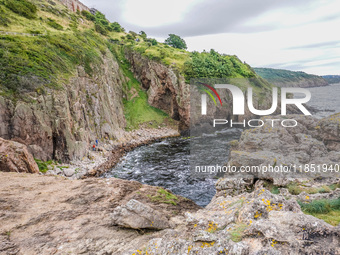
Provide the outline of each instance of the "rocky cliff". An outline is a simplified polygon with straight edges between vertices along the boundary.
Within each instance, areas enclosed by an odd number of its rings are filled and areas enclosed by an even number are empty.
[[[147,90],[149,104],[164,111],[175,120],[180,121],[180,130],[185,130],[189,128],[189,117],[190,91],[189,84],[186,84],[183,76],[179,72],[156,61],[151,61],[147,58],[142,56],[138,53],[128,50],[126,52],[126,57],[131,64],[133,73],[134,73],[136,78],[140,81],[143,88]]]
[[[86,11],[90,11],[90,8],[89,8],[78,0],[59,0],[60,2],[66,6],[67,6],[68,9],[74,12],[86,10]]]
[[[28,101],[20,101],[15,102],[0,96],[0,116],[1,124],[0,137],[11,140],[17,141],[28,146],[29,151],[36,157],[45,160],[53,159],[65,161],[72,159],[81,158],[85,155],[90,143],[99,137],[108,140],[121,138],[119,133],[125,126],[125,122],[122,99],[123,98],[122,85],[124,81],[124,77],[120,71],[119,66],[110,52],[106,52],[106,56],[102,56],[102,65],[94,67],[96,75],[92,77],[86,74],[83,68],[79,66],[73,78],[64,84],[63,89],[57,90],[47,90],[44,94],[31,93]]]

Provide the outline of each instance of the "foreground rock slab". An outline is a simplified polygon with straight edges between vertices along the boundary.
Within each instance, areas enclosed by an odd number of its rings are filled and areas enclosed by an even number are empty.
[[[125,206],[121,206],[117,207],[112,216],[113,223],[120,226],[129,228],[138,229],[165,229],[171,227],[166,217],[150,207],[136,200],[132,199]]]
[[[153,238],[159,238],[162,232],[152,231],[145,235],[140,231],[113,226],[111,215],[118,207],[125,206],[129,201],[134,200],[158,214],[163,215],[167,222],[173,216],[182,217],[186,211],[193,212],[200,208],[192,202],[178,196],[175,205],[152,201],[149,197],[155,196],[160,188],[146,185],[133,181],[129,181],[112,178],[108,179],[93,178],[84,180],[71,180],[58,176],[43,176],[34,174],[12,173],[0,172],[0,254],[22,254],[26,255],[49,254],[132,254],[132,250],[142,246]]]

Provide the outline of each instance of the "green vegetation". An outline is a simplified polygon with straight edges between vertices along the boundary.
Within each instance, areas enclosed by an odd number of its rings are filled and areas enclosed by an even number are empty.
[[[291,183],[286,186],[283,188],[287,188],[290,194],[294,195],[298,195],[304,192],[308,194],[327,193],[329,193],[337,188],[340,188],[340,184],[333,184],[328,186],[326,185],[321,186],[317,187],[308,187],[303,183]],[[273,185],[273,183],[268,181],[266,181],[263,186],[274,194],[278,194],[280,193],[279,188],[278,186]]]
[[[324,200],[315,200],[309,203],[303,203],[300,201],[298,201],[299,205],[300,205],[303,212],[323,220],[328,223],[335,226],[339,224],[340,222],[340,196],[339,198],[330,200],[322,199]]]
[[[178,197],[171,193],[161,188],[160,187],[157,191],[158,194],[154,196],[148,195],[147,196],[152,200],[150,201],[163,203],[177,205],[176,201],[178,200]]]
[[[213,78],[240,77],[252,78],[256,76],[252,70],[249,65],[242,63],[236,56],[232,56],[220,54],[211,48],[210,52],[204,52],[200,53],[198,52],[194,52],[190,54],[191,58],[187,60],[184,64],[184,73],[187,78],[202,78],[200,77],[209,78]]]
[[[157,108],[150,106],[147,102],[147,94],[143,91],[139,91],[138,96],[130,100],[124,100],[125,117],[127,122],[127,129],[134,129],[138,128],[140,124],[150,122],[152,127],[156,127],[163,123],[164,119],[169,116]]]
[[[127,78],[127,82],[124,84],[124,91],[127,97],[123,99],[124,107],[124,112],[127,123],[127,130],[137,129],[142,124],[147,123],[149,127],[157,127],[165,121],[171,121],[168,115],[162,111],[156,108],[149,105],[148,102],[147,94],[141,87],[139,82],[135,79],[133,74],[130,70],[131,66],[124,54],[124,49],[116,45],[112,45],[110,48],[112,52],[119,62],[122,70],[124,74]],[[151,125],[148,123],[152,123]]]
[[[294,195],[298,195],[302,192],[305,192],[309,194],[324,193],[328,193],[332,191],[331,186],[328,186],[324,185],[320,187],[306,187],[302,184],[296,183],[292,183],[288,185],[286,187],[290,193]],[[333,186],[334,188],[334,185]]]
[[[119,23],[108,21],[103,13],[98,12],[94,15],[87,11],[73,13],[60,3],[56,1],[39,0],[39,5],[33,5],[37,1],[19,0],[2,0],[0,4],[0,25],[2,31],[12,33],[7,35],[0,35],[0,95],[8,97],[14,100],[32,100],[29,93],[45,94],[52,89],[63,89],[69,78],[73,76],[78,65],[83,66],[89,76],[93,75],[102,62],[102,56],[108,53],[108,49],[113,53],[119,64],[123,74],[123,96],[124,110],[127,122],[127,129],[134,129],[144,125],[155,127],[171,121],[165,113],[149,105],[147,95],[130,70],[130,64],[125,58],[125,51],[134,51],[149,59],[159,62],[171,67],[178,74],[184,75],[186,79],[202,77],[225,77],[240,78],[244,80],[234,82],[244,90],[249,86],[253,86],[257,94],[262,93],[264,88],[270,88],[269,84],[257,77],[250,67],[242,62],[235,56],[221,55],[214,51],[200,53],[196,52],[190,53],[184,50],[186,46],[184,40],[174,35],[170,35],[168,42],[172,47],[163,43],[158,43],[154,38],[148,38],[144,31],[126,33]],[[34,34],[40,36],[27,36],[27,33]],[[179,42],[183,44],[180,46],[175,44]],[[32,18],[28,23],[27,18]]]
[[[2,26],[7,27],[10,23],[10,21],[7,17],[6,13],[2,8],[0,5],[0,26]]]
[[[231,236],[231,240],[235,242],[240,242],[242,240],[244,231],[247,229],[247,224],[240,222],[241,223],[237,223],[229,232],[230,236]]]
[[[57,79],[58,77],[68,75],[72,73],[77,65],[83,65],[86,71],[90,76],[92,73],[91,65],[101,62],[100,53],[97,49],[101,49],[105,53],[105,42],[90,30],[83,32],[78,32],[71,34],[56,34],[37,37],[5,36],[0,36],[0,84],[4,86],[7,90],[13,93],[29,92],[46,87],[51,88],[60,88]]]
[[[63,26],[62,26],[55,21],[55,20],[48,18],[47,24],[53,28],[59,30],[63,30]]]
[[[35,158],[35,162],[36,162],[39,168],[40,172],[45,173],[49,170],[48,167],[49,166],[56,165],[56,162],[52,161],[52,160],[44,162],[45,161],[40,160]]]
[[[165,44],[166,44],[172,47],[179,49],[187,49],[187,46],[185,41],[180,36],[173,34],[169,34],[169,37],[165,40]]]
[[[264,68],[253,68],[258,75],[272,83],[282,83],[297,82],[304,79],[318,79],[323,80],[323,78],[319,76],[308,74],[304,72],[299,71],[299,72],[292,71],[280,69]]]
[[[15,13],[16,13],[26,18],[31,19],[36,18],[37,9],[35,5],[28,1],[24,0],[6,0],[5,3],[6,7]]]

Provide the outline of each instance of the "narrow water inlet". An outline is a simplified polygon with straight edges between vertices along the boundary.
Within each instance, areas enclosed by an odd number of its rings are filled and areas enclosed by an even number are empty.
[[[185,197],[192,200],[201,206],[207,206],[216,192],[215,187],[216,179],[193,176],[190,171],[189,159],[190,153],[190,145],[192,142],[199,143],[207,138],[203,136],[195,138],[182,138],[184,137],[170,138],[145,146],[139,147],[132,151],[127,153],[122,159],[120,163],[110,171],[103,175],[104,178],[114,177],[124,179],[138,181],[142,183],[154,186],[159,186],[170,190],[175,194]],[[214,147],[207,150],[202,150],[202,158],[206,164],[213,164],[213,161],[218,154],[220,158],[225,164],[228,160],[229,146],[228,142],[232,140],[238,139],[241,133],[241,129],[226,129],[209,135],[210,144]]]

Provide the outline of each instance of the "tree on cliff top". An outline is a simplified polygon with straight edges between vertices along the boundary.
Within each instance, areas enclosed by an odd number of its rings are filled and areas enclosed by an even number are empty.
[[[186,43],[180,36],[173,34],[169,34],[169,37],[165,40],[165,44],[166,44],[175,48],[182,49],[187,49],[187,47]]]

